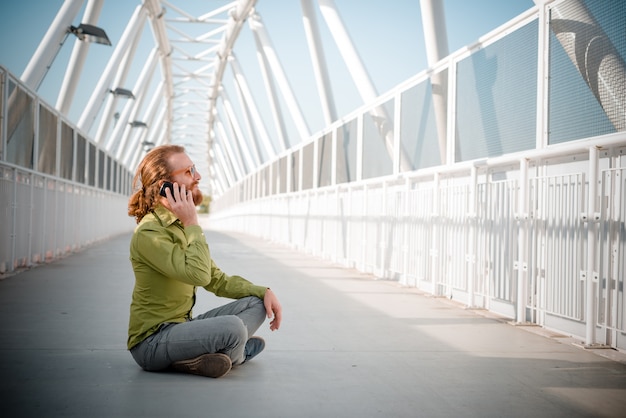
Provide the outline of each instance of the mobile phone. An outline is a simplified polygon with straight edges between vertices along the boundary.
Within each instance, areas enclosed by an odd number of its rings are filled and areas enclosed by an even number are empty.
[[[170,189],[170,192],[173,199],[175,200],[174,196],[173,183],[169,182],[170,181],[165,181],[162,185],[159,193],[161,194],[159,195],[166,197],[166,193],[165,191],[166,189]]]

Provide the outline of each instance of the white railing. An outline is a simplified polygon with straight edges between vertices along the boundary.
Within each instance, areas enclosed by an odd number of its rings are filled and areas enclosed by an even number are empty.
[[[0,275],[6,275],[38,264],[55,260],[95,242],[125,232],[132,231],[134,221],[127,214],[127,197],[120,194],[102,190],[46,175],[5,163],[0,162],[0,240]]]
[[[46,103],[33,91],[6,70],[0,66],[0,279],[24,268],[57,259],[97,241],[124,232],[132,231],[134,221],[127,214],[127,205],[131,176],[127,169],[91,140],[65,117]]]
[[[434,295],[452,298],[472,308],[488,309],[521,323],[534,323],[582,338],[590,345],[605,344],[625,348],[626,314],[623,287],[626,231],[624,226],[626,186],[624,179],[626,146],[626,134],[615,135],[556,146],[542,152],[537,151],[469,164],[461,164],[365,181],[281,194],[244,202],[211,214],[213,227],[249,233],[384,279],[396,279],[403,285],[419,288]],[[593,167],[610,167],[620,163],[621,168],[598,168],[597,201],[602,203],[600,212],[589,212],[589,170]],[[601,246],[593,266],[587,263],[589,232]],[[592,281],[593,305],[586,301],[588,275]],[[588,318],[594,321],[593,335],[585,335]],[[520,169],[523,164],[529,167],[523,188]],[[520,212],[520,201],[528,202],[527,213]]]
[[[626,133],[613,103],[624,103],[621,77],[624,71],[623,13],[606,2],[557,0],[543,3],[481,38],[476,44],[460,50],[316,134],[308,142],[290,150],[234,184],[213,203],[213,225],[257,235],[374,275],[466,303],[468,307],[489,309],[521,323],[537,324],[583,338],[586,344],[626,348],[626,301],[624,290],[625,205]],[[580,27],[591,28],[604,42],[585,46],[598,57],[607,58],[602,78],[612,100],[599,96],[593,79],[579,76],[595,70],[572,54],[572,38],[585,43]],[[439,155],[434,127],[441,118],[447,123],[446,155]],[[371,126],[381,105],[389,112],[384,138]],[[447,108],[437,113],[431,104],[435,95],[448,97]],[[584,18],[585,25],[563,25]],[[384,148],[383,139],[394,143]]]

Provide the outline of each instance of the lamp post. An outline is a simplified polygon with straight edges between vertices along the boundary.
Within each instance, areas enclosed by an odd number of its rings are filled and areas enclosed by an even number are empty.
[[[27,84],[36,91],[40,86],[57,56],[61,48],[70,34],[75,35],[80,41],[97,43],[110,46],[111,43],[105,31],[98,27],[91,25],[81,23],[78,27],[71,25],[67,27],[61,41],[53,51],[49,51],[44,47],[40,53],[41,45],[46,45],[49,41],[44,39],[38,50],[29,63],[21,78]],[[42,67],[44,73],[40,73]]]
[[[135,97],[131,90],[126,89],[119,87],[116,88],[108,91],[111,93],[115,96],[128,98],[129,99],[135,99]]]
[[[105,31],[101,28],[89,24],[85,24],[81,23],[78,27],[72,26],[68,27],[68,34],[71,33],[75,35],[79,40],[89,42],[102,44],[106,45],[111,46],[111,43]]]
[[[134,120],[136,121],[129,122],[129,124],[132,128],[136,128],[140,127],[147,128],[147,124],[145,122]]]

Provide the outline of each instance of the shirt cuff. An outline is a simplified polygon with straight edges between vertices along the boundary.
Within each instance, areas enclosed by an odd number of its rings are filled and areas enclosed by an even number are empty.
[[[206,241],[202,227],[198,225],[193,225],[185,227],[185,235],[186,233],[188,243],[190,243],[194,241],[202,240],[203,242],[207,242]]]
[[[261,286],[253,285],[251,291],[251,295],[259,298],[263,300],[266,292],[268,288],[264,286]]]

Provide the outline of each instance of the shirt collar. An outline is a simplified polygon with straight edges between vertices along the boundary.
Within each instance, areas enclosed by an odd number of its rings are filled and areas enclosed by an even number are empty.
[[[157,205],[153,212],[155,217],[161,222],[163,226],[169,226],[179,220],[170,210],[166,208],[162,205]]]

